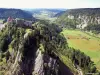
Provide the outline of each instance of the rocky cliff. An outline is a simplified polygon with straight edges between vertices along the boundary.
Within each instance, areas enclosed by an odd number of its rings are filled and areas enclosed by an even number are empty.
[[[64,24],[69,25],[67,24],[73,25],[73,28],[75,26],[77,28],[83,29],[89,25],[92,24],[96,24],[94,25],[100,24],[100,13],[99,15],[100,11],[100,8],[86,8],[82,9],[72,9],[68,10],[65,12],[61,14],[60,15],[58,13],[59,17],[58,15],[58,19],[57,22],[61,24],[63,23]]]
[[[77,15],[77,17],[76,17],[72,15],[68,15],[67,18],[75,20],[73,19],[76,19],[79,23],[80,24],[75,26],[78,28],[84,29],[87,25],[92,24],[100,24],[100,16],[95,17],[97,16],[94,17],[86,15]]]
[[[5,26],[5,27],[0,34],[0,40],[4,42],[3,46],[0,42],[0,52],[1,50],[0,59],[0,74],[3,75],[64,75],[68,74],[69,75],[73,75],[73,74],[67,66],[59,59],[59,54],[58,56],[56,52],[58,49],[62,49],[63,48],[62,42],[64,45],[64,40],[62,36],[59,35],[59,34],[61,30],[60,31],[59,27],[52,25],[48,25],[48,27],[46,23],[45,23],[46,25],[43,24],[39,22],[38,22],[33,25],[34,29],[24,28],[24,27],[22,28],[15,25],[10,25],[10,24]],[[54,27],[52,26],[57,27],[54,29],[49,29],[50,27]],[[54,37],[56,36],[57,38]],[[60,47],[61,45],[62,47]],[[59,39],[58,37],[59,36]],[[7,48],[4,48],[5,47]]]

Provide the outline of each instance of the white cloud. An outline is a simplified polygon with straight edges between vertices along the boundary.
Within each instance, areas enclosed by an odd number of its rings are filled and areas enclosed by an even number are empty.
[[[0,7],[4,7],[8,8],[6,7],[11,8],[84,8],[88,7],[86,8],[95,7],[100,7],[100,3],[99,5],[100,1],[100,0],[94,0],[96,1],[92,0],[0,0]]]

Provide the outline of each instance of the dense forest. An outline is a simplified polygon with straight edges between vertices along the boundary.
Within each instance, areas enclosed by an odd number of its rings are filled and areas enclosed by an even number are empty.
[[[10,9],[0,8],[0,19],[6,19],[10,16],[14,18],[29,19],[31,20],[34,19],[32,15],[32,14],[29,13],[20,9]]]
[[[95,25],[97,24],[91,24],[87,26],[87,28],[86,26],[84,30],[91,31],[96,34],[99,34],[100,32],[100,24]]]
[[[97,68],[96,69],[95,65],[93,61],[91,61],[90,57],[85,54],[84,53],[84,52],[79,51],[81,50],[77,50],[73,48],[71,48],[69,47],[67,50],[63,50],[61,53],[66,56],[70,59],[71,59],[71,60],[74,64],[76,68],[78,64],[78,66],[80,66],[83,72],[83,74],[90,73],[98,73]]]
[[[72,16],[78,17],[80,15],[84,15],[97,17],[100,16],[99,12],[100,14],[100,8],[82,8],[78,9],[69,9],[65,11],[67,12],[63,11],[65,12],[61,12],[55,15],[60,16],[61,16],[61,13],[63,13],[63,15],[67,15],[65,17],[69,14],[74,15]]]

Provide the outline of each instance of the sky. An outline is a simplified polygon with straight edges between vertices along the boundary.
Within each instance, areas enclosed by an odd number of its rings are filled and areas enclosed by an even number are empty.
[[[100,0],[0,0],[0,8],[63,8],[67,9],[82,8],[99,8],[100,6]]]

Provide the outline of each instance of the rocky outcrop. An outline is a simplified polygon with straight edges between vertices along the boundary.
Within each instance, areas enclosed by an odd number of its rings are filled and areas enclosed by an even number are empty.
[[[44,66],[43,63],[43,53],[42,55],[41,50],[40,52],[38,48],[36,57],[35,62],[34,69],[32,73],[33,75],[37,74],[40,75],[44,75],[43,66]]]
[[[73,19],[79,22],[79,25],[76,25],[77,28],[84,29],[87,25],[92,24],[100,24],[100,17],[99,16],[95,17],[92,17],[92,14],[91,16],[83,15],[77,15],[77,17],[73,15],[68,15],[67,18],[72,19]]]
[[[57,20],[56,20],[58,24],[61,24],[61,27],[72,28],[78,28],[83,29],[89,25],[96,25],[100,24],[100,13],[99,15],[100,11],[100,8],[83,8],[81,9],[71,9],[67,10],[61,14],[59,12],[58,16]],[[63,23],[63,27],[62,25]]]
[[[35,31],[34,36],[32,30],[24,32],[24,30],[25,29],[21,28],[21,31],[19,27],[18,26],[19,32],[16,30],[15,34],[20,33],[20,35],[18,34],[17,38],[12,38],[12,40],[8,46],[7,53],[8,51],[8,55],[6,52],[5,60],[3,57],[3,67],[1,64],[0,67],[2,70],[3,75],[64,75],[68,74],[69,75],[73,75],[73,74],[68,67],[64,64],[62,63],[64,62],[60,61],[59,57],[55,52],[55,48],[51,47],[55,44],[52,43],[57,43],[59,43],[56,39],[52,40],[47,39],[50,35],[57,36],[58,31],[59,32],[60,32],[58,28],[53,30],[51,31],[55,32],[55,30],[57,30],[56,33],[51,34],[46,37],[45,38],[45,34],[40,34],[40,30],[36,29],[36,33]],[[58,44],[57,45],[57,46],[55,45],[54,47],[59,47],[58,46]],[[17,29],[18,28],[14,27],[13,29]],[[8,28],[10,28],[9,31],[11,30],[11,27]],[[10,56],[8,57],[6,59],[6,56]],[[51,43],[47,43],[50,42],[51,42]],[[45,32],[47,32],[46,30]],[[23,32],[23,36],[22,34]],[[53,41],[55,40],[55,42]],[[48,33],[49,35],[49,32]],[[2,69],[3,68],[5,69]]]
[[[18,52],[14,63],[11,67],[11,68],[8,73],[7,75],[24,75],[22,74],[27,75],[64,75],[68,74],[69,75],[73,75],[70,71],[67,66],[66,66],[60,61],[59,57],[58,57],[54,54],[50,54],[46,53],[42,54],[41,51],[42,50],[36,49],[38,50],[34,53],[33,57],[28,58],[30,57],[25,57],[25,59],[22,58],[21,53],[20,54],[18,50]]]

